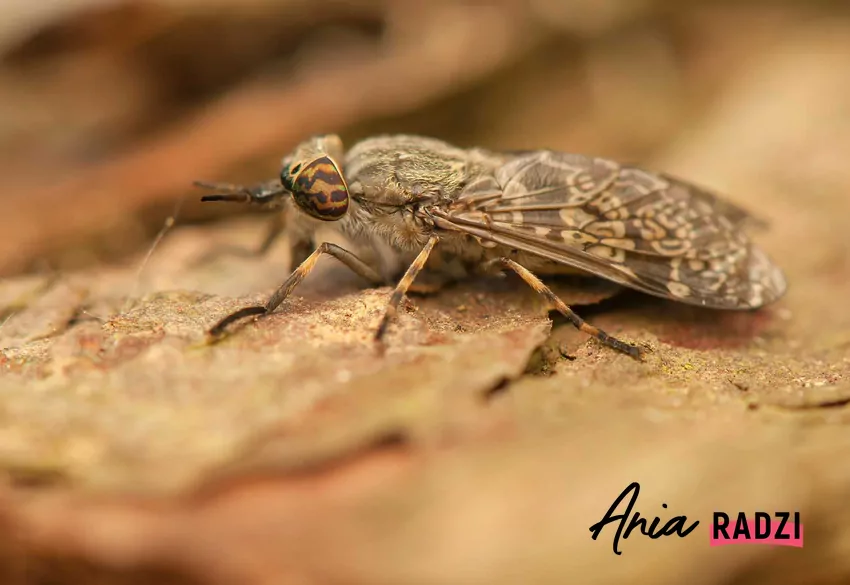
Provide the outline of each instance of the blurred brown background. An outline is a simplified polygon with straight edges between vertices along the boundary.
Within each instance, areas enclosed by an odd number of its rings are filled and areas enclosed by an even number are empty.
[[[850,441],[850,164],[850,4],[836,0],[493,0],[139,0],[5,0],[0,6],[0,484],[0,583],[504,584],[535,583],[846,583],[850,577],[850,474],[846,463]],[[279,250],[264,259],[227,259],[200,266],[194,263],[214,242],[253,245],[261,239],[265,218],[245,217],[238,206],[199,205],[193,179],[251,183],[275,176],[280,157],[299,141],[318,132],[339,132],[346,143],[380,132],[413,132],[492,149],[550,148],[605,156],[676,174],[718,190],[771,224],[754,237],[789,275],[789,295],[763,312],[733,314],[704,311],[634,295],[618,301],[610,287],[560,283],[560,293],[594,323],[651,349],[644,364],[607,351],[550,316],[537,297],[515,283],[467,283],[435,296],[416,298],[395,324],[387,357],[372,354],[368,337],[386,301],[387,289],[367,289],[325,262],[281,310],[216,347],[198,347],[206,328],[231,309],[265,298],[289,269]],[[803,550],[706,545],[711,511],[801,510],[807,543]],[[643,487],[639,508],[644,516],[684,514],[702,523],[687,539],[628,539],[623,558],[611,554],[612,529],[593,542],[587,531],[624,487],[637,479]],[[179,204],[176,226],[140,271],[152,241]]]
[[[339,131],[349,142],[378,131],[427,133],[463,144],[503,148],[556,148],[643,162],[688,141],[729,99],[730,86],[750,77],[780,75],[770,67],[786,68],[785,91],[798,91],[812,70],[804,60],[796,67],[776,61],[784,51],[805,54],[841,52],[846,3],[810,1],[742,2],[639,0],[547,0],[499,2],[336,0],[318,3],[306,0],[116,2],[103,0],[40,3],[8,0],[0,17],[0,232],[0,274],[47,266],[64,268],[122,255],[145,246],[194,178],[255,181],[276,174],[279,157],[305,136],[324,131]],[[789,122],[771,86],[757,86],[737,99],[765,100],[758,118],[723,137],[743,157],[751,136]],[[192,192],[181,222],[207,218],[221,209],[202,209]],[[706,171],[697,177],[720,189],[728,186]],[[844,75],[843,61],[830,66],[834,84]],[[837,164],[835,152],[817,165]],[[784,156],[814,157],[806,151]],[[820,101],[800,106],[818,110]]]

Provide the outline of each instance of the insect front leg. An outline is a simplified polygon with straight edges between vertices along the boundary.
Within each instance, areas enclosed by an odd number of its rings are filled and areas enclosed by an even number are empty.
[[[202,202],[232,202],[245,203],[265,209],[278,210],[273,216],[267,227],[265,236],[258,247],[245,247],[229,245],[219,245],[202,256],[195,264],[202,264],[207,263],[220,257],[228,255],[240,257],[262,257],[268,252],[290,224],[291,208],[285,204],[288,193],[282,186],[279,180],[276,179],[252,186],[235,185],[226,183],[209,183],[196,181],[194,186],[218,192],[201,198]]]
[[[579,330],[593,337],[604,344],[637,359],[642,359],[642,350],[637,346],[624,342],[589,324],[580,317],[534,274],[516,262],[506,257],[502,257],[494,260],[503,266],[512,270],[538,293],[545,297],[552,307],[564,316]]]
[[[313,251],[292,273],[263,306],[246,307],[227,316],[210,329],[209,336],[213,338],[221,337],[227,326],[245,317],[271,314],[313,270],[318,260],[323,254],[327,254],[337,259],[358,275],[376,285],[384,284],[384,280],[375,270],[352,253],[338,245],[325,242]]]
[[[245,247],[225,244],[214,247],[197,260],[196,264],[200,265],[205,264],[225,256],[232,256],[244,258],[259,258],[264,256],[285,231],[287,224],[284,214],[280,213],[275,213],[272,219],[268,224],[265,235],[259,246],[253,247]]]
[[[311,238],[300,238],[294,240],[290,239],[289,243],[290,259],[289,268],[300,265],[307,260],[317,247],[315,241]]]
[[[428,258],[440,238],[432,236],[408,268],[396,286],[390,297],[387,307],[375,334],[374,339],[376,343],[380,343],[385,335],[390,322],[395,317],[399,305],[419,273],[421,272],[427,262]]]

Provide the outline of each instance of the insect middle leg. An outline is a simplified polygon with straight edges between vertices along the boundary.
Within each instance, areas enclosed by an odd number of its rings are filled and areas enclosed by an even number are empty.
[[[432,236],[408,268],[396,286],[391,296],[383,316],[374,336],[375,342],[380,343],[385,335],[390,322],[395,317],[399,305],[416,278],[424,267],[434,247],[439,240],[437,236]]]
[[[263,306],[246,307],[227,316],[210,329],[209,335],[214,338],[220,337],[228,325],[245,317],[269,314],[273,312],[312,271],[321,255],[327,254],[337,259],[358,275],[376,285],[384,284],[384,279],[371,267],[351,252],[335,244],[325,242],[313,251],[292,273]]]
[[[624,342],[589,324],[580,317],[534,274],[516,262],[503,256],[495,261],[512,270],[537,292],[547,299],[551,306],[565,317],[579,330],[593,337],[604,344],[637,359],[641,359],[643,353],[639,347]]]

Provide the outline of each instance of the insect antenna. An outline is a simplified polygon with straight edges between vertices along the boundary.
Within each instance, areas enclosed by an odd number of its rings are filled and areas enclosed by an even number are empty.
[[[220,201],[235,202],[244,202],[246,203],[250,201],[250,196],[243,194],[219,194],[215,195],[202,196],[201,200],[203,202]]]
[[[247,188],[242,186],[222,183],[210,183],[199,181],[194,181],[193,185],[200,188],[211,190],[222,191],[220,193],[202,196],[201,202],[216,201],[239,202],[247,203],[251,201],[251,196]]]
[[[192,185],[204,189],[218,191],[217,193],[201,197],[201,202],[218,202],[216,201],[256,204],[267,206],[273,206],[280,203],[283,197],[290,193],[283,187],[280,182],[275,180],[250,187],[225,183],[211,183],[200,181],[194,181]]]

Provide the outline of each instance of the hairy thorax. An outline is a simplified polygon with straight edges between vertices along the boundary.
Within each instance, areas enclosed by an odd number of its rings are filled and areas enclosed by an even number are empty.
[[[356,144],[346,156],[345,172],[352,197],[370,207],[397,207],[444,198],[451,198],[457,194],[469,176],[475,172],[466,151],[438,140],[402,136],[369,138]]]
[[[483,176],[492,176],[496,169],[507,160],[505,156],[480,149],[463,150],[438,140],[403,135],[371,138],[356,144],[347,155],[345,169],[353,201],[349,216],[342,221],[340,229],[358,244],[376,246],[376,241],[396,254],[399,266],[410,260],[436,232],[441,238],[441,257],[461,262],[470,271],[478,272],[492,259],[508,257],[520,262],[532,269],[551,274],[582,272],[537,256],[504,246],[478,241],[473,237],[461,232],[439,229],[428,214],[431,209],[449,209],[468,185]]]

